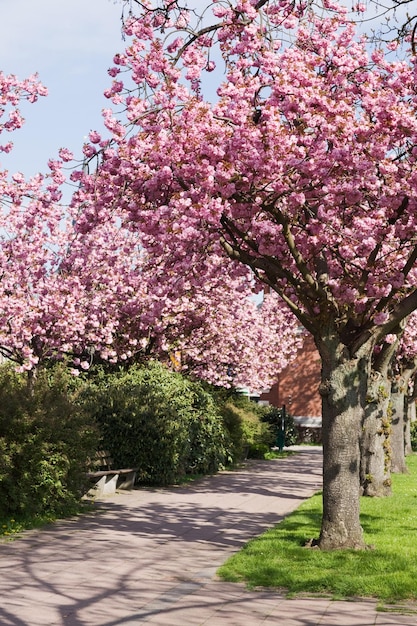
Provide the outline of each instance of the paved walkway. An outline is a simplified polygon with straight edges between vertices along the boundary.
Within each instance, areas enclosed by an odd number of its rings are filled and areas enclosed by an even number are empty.
[[[225,472],[188,486],[168,489],[143,489],[120,493],[102,500],[97,514],[57,523],[46,529],[26,532],[19,540],[0,544],[0,626],[124,626],[147,624],[162,626],[359,626],[417,625],[417,616],[377,612],[374,601],[341,602],[324,599],[286,599],[275,591],[247,591],[243,585],[225,583],[215,579],[216,569],[248,540],[276,523],[321,486],[321,450],[307,447],[297,455],[267,463],[252,462],[237,472]]]

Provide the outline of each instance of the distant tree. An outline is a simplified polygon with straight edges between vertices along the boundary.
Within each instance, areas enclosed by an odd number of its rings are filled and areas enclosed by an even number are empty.
[[[137,233],[123,225],[123,216],[115,207],[92,229],[84,229],[83,188],[78,188],[73,208],[63,205],[61,187],[65,179],[63,169],[73,156],[63,148],[58,159],[49,160],[49,174],[40,174],[28,181],[19,173],[0,172],[2,210],[0,214],[0,353],[33,375],[38,365],[50,359],[71,358],[75,371],[86,369],[96,360],[130,363],[144,361],[152,356],[167,361],[177,351],[182,352],[179,367],[217,384],[230,385],[269,386],[276,374],[292,357],[300,341],[296,320],[273,298],[259,308],[253,300],[253,281],[248,273],[238,278],[215,270],[215,261],[199,270],[205,274],[204,288],[197,291],[192,279],[195,268],[181,276],[170,270],[166,251],[160,249],[156,255],[146,251]],[[34,101],[47,90],[33,77],[25,81],[0,74],[1,113],[9,118],[0,125],[0,132],[17,130],[23,122],[17,106],[22,99]],[[3,144],[3,151],[11,150],[12,143]]]
[[[402,336],[399,345],[393,365],[391,397],[391,435],[390,439],[392,471],[398,473],[407,473],[406,458],[406,443],[410,436],[410,423],[408,411],[408,397],[412,395],[412,386],[417,370],[417,316],[415,312],[409,316]]]
[[[361,449],[360,477],[361,493],[367,496],[385,496],[391,494],[391,409],[392,367],[398,347],[398,336],[393,334],[388,340],[384,340],[382,344],[375,347],[372,357],[361,435],[360,439]]]

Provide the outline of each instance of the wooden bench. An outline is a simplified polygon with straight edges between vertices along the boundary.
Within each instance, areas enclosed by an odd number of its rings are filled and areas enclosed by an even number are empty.
[[[98,451],[90,462],[91,471],[87,471],[87,476],[94,484],[87,493],[87,496],[94,497],[98,497],[115,493],[117,489],[131,490],[135,484],[137,468],[133,468],[115,469],[113,461],[109,452],[105,451]]]

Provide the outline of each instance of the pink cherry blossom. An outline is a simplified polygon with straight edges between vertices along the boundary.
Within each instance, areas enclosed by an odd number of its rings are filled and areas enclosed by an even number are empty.
[[[358,495],[359,441],[366,400],[366,389],[374,347],[417,307],[417,225],[416,184],[417,102],[415,57],[392,61],[381,48],[372,49],[346,17],[347,10],[328,0],[320,17],[307,13],[306,4],[282,1],[214,3],[213,26],[198,33],[193,30],[191,11],[183,15],[179,2],[165,0],[156,22],[152,3],[143,3],[125,26],[126,36],[133,38],[119,57],[134,86],[122,93],[115,82],[107,94],[125,107],[125,115],[106,109],[104,119],[112,146],[103,150],[96,176],[82,179],[85,208],[80,227],[91,231],[116,205],[125,226],[140,235],[142,246],[151,259],[160,259],[153,294],[166,296],[162,282],[175,275],[181,285],[187,277],[193,290],[204,289],[222,258],[222,271],[234,281],[242,280],[249,267],[254,280],[271,288],[312,335],[322,356],[322,379],[324,450],[324,513],[320,547],[363,547]],[[293,45],[283,45],[283,27],[292,30]],[[208,61],[214,48],[218,71],[209,73]],[[185,39],[181,47],[170,45],[179,35]],[[197,359],[189,346],[189,358],[197,369]],[[180,29],[181,20],[187,21],[187,32]],[[344,526],[346,537],[335,529]]]

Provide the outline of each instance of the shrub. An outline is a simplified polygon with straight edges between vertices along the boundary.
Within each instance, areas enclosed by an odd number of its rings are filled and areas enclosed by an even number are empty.
[[[63,366],[40,370],[32,385],[28,385],[27,375],[16,373],[8,364],[0,367],[0,515],[26,515],[59,514],[80,500],[85,484],[85,473],[87,458],[97,446],[97,430],[78,404],[78,394],[71,378]]]
[[[262,420],[270,425],[272,429],[275,445],[279,445],[279,432],[281,427],[282,413],[282,408],[272,406],[266,407],[262,416]],[[298,436],[293,417],[286,411],[284,421],[285,425],[284,434],[285,432],[284,445],[288,446],[296,444],[298,440]]]
[[[231,462],[236,463],[246,457],[253,458],[263,458],[270,448],[274,443],[274,436],[270,426],[261,419],[265,409],[248,398],[236,392],[226,395],[222,392],[218,392],[217,397],[225,426],[229,434],[231,442]]]
[[[89,404],[101,431],[103,449],[109,450],[118,467],[138,467],[138,482],[163,485],[175,483],[187,474],[213,472],[224,467],[228,453],[226,437],[222,422],[211,396],[200,383],[192,382],[155,361],[145,366],[136,366],[110,374],[99,371],[93,381],[94,393],[90,393]]]
[[[215,472],[225,467],[230,456],[230,440],[224,427],[223,421],[212,396],[208,390],[199,382],[192,382],[193,402],[188,424],[190,445],[186,466],[187,473],[205,474]]]
[[[247,456],[247,446],[245,445],[243,431],[243,419],[241,413],[237,407],[230,401],[218,406],[221,413],[225,429],[228,434],[229,444],[229,454],[228,463],[232,465],[237,463]]]

